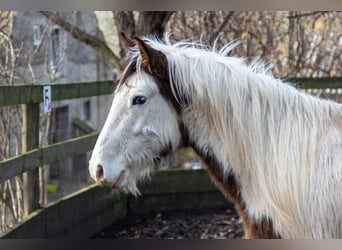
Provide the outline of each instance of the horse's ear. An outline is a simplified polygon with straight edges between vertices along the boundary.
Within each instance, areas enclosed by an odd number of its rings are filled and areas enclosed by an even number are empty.
[[[139,49],[142,60],[142,65],[149,73],[158,77],[162,79],[167,79],[168,77],[167,61],[166,56],[161,52],[153,48],[138,37],[135,37],[136,42]]]
[[[129,50],[130,49],[136,45],[135,41],[127,37],[124,32],[120,32],[121,38],[122,43],[125,50]]]

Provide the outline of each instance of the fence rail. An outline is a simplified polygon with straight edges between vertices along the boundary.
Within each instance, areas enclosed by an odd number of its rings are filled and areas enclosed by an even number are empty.
[[[52,163],[56,161],[61,160],[67,157],[76,155],[90,151],[95,143],[98,136],[97,132],[91,134],[71,139],[61,142],[49,145],[45,147],[37,148],[17,156],[12,157],[0,162],[0,182],[23,173],[37,168],[43,165]]]
[[[28,107],[34,110],[28,110],[34,113],[39,112],[39,103],[43,101],[43,87],[47,85],[51,85],[52,101],[71,99],[103,95],[107,95],[112,93],[115,85],[112,81],[98,81],[96,82],[61,83],[55,84],[24,85],[0,85],[0,106],[23,104],[23,112]],[[42,165],[49,164],[67,157],[76,155],[90,151],[93,147],[98,135],[96,132],[88,135],[78,137],[68,140],[39,148],[29,148],[23,154],[0,161],[0,182],[16,176],[36,170]],[[305,89],[311,89],[342,88],[342,78],[318,78],[314,79],[308,78],[292,78],[287,80],[298,87]],[[26,127],[22,131],[39,131],[39,129]],[[39,208],[34,206],[28,212],[30,213]],[[39,122],[35,121],[33,126],[38,126]],[[23,123],[29,127],[31,123]]]
[[[332,78],[327,77],[324,77],[320,78],[285,78],[285,80],[302,89],[333,89],[342,88],[342,77],[330,77]]]
[[[109,94],[113,93],[114,85],[113,81],[98,81],[96,82],[63,83],[45,84],[26,85],[28,84],[12,85],[0,85],[0,106],[12,105],[19,104],[26,104],[39,103],[43,101],[43,86],[51,86],[52,94],[52,101],[71,99],[87,97],[103,95]]]

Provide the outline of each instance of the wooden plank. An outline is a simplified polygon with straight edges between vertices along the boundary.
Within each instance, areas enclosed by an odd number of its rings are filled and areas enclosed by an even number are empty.
[[[26,104],[22,105],[23,114],[22,137],[22,149],[23,153],[36,148],[39,146],[39,104],[36,103],[32,104]],[[23,207],[24,215],[27,216],[32,212],[39,208],[40,193],[39,180],[39,172],[38,167],[29,171],[23,173]]]
[[[289,78],[285,79],[285,80],[302,89],[325,89],[329,88],[331,89],[342,88],[342,78],[340,77],[334,77],[332,78],[328,77],[325,77],[321,78]]]
[[[191,192],[198,191],[213,191],[217,189],[213,183],[211,182],[206,170],[202,169],[196,170],[182,170],[177,169],[173,170],[163,170],[152,173],[153,183],[149,182],[144,182],[139,184],[139,189],[144,195],[148,194],[165,193]],[[173,183],[178,183],[178,185],[174,185]]]
[[[52,101],[88,97],[102,95],[112,94],[115,86],[115,83],[112,81],[97,81],[95,82],[89,82],[67,83],[40,84],[36,85],[0,85],[0,106],[13,105],[17,104],[30,103],[39,103],[43,101],[43,96],[42,92],[43,86],[51,85]]]
[[[96,130],[94,128],[90,126],[87,122],[83,121],[82,120],[78,118],[74,118],[72,121],[72,123],[76,128],[81,130],[82,132],[86,134],[92,133]]]
[[[129,207],[127,212],[129,216],[142,215],[146,215],[159,212],[167,212],[183,210],[205,209],[224,208],[233,208],[232,203],[229,202],[220,191],[216,189],[215,191],[206,192],[198,190],[197,192],[184,192],[170,193],[152,194],[146,195],[144,194],[140,197],[134,197],[130,196],[128,201]],[[176,182],[177,184],[181,184],[181,182]]]
[[[42,165],[51,163],[62,159],[71,156],[90,151],[94,146],[98,136],[98,132],[87,135],[75,138],[40,148],[29,151],[21,155],[10,158],[0,162],[0,182],[5,180],[21,174],[24,172],[32,170],[37,168]]]
[[[84,237],[84,234],[91,235],[103,229],[103,225],[110,226],[115,221],[125,216],[127,212],[127,196],[119,191],[114,191],[110,189],[93,185],[94,188],[86,188],[89,192],[80,192],[71,195],[56,203],[63,206],[57,206],[57,209],[53,209],[47,216],[47,228],[48,237],[52,237],[52,232],[57,232],[64,231],[68,232],[66,237]],[[77,207],[83,209],[74,209]]]
[[[105,188],[94,185],[92,185],[67,196],[60,200],[50,204],[45,207],[34,212],[29,216],[9,230],[0,234],[0,238],[40,238],[63,237],[81,237],[86,238],[96,233],[105,227],[110,225],[126,215],[127,210],[127,197],[119,192],[114,192],[110,189]]]

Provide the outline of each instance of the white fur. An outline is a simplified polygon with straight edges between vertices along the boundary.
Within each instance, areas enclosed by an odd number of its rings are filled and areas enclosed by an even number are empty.
[[[219,52],[211,51],[202,45],[189,42],[179,42],[172,45],[167,36],[165,43],[150,39],[145,39],[152,47],[162,52],[167,58],[174,93],[185,93],[190,96],[191,106],[184,108],[181,118],[189,130],[191,140],[204,150],[215,154],[222,165],[225,173],[233,172],[240,183],[242,196],[246,204],[249,215],[256,220],[270,217],[276,231],[284,238],[342,238],[342,105],[329,101],[319,99],[302,93],[288,84],[276,79],[259,63],[254,63],[250,66],[246,65],[243,59],[225,56],[235,45],[228,45]],[[179,135],[176,130],[177,123],[167,119],[176,119],[176,112],[160,97],[155,105],[161,106],[162,112],[147,117],[156,120],[150,124],[157,126],[160,133],[162,126],[167,126],[165,133],[158,136],[170,138],[175,132],[174,149],[179,142]],[[151,88],[153,79],[141,79],[136,83],[144,90]],[[110,116],[126,116],[127,108],[111,112]],[[140,62],[139,53],[136,49],[132,51],[132,57],[138,57],[138,66]],[[143,71],[139,71],[132,79],[147,76]],[[115,128],[105,124],[108,131],[103,133],[109,134],[109,130]],[[99,154],[100,141],[94,150]],[[169,117],[161,119],[160,114]],[[109,150],[101,146],[101,150]],[[123,102],[121,97],[117,102]],[[168,116],[164,112],[171,112]],[[155,95],[160,96],[154,91]]]

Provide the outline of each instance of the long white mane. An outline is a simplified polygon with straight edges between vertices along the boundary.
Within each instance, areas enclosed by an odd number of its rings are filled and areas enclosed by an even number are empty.
[[[192,139],[197,141],[204,150],[210,150],[217,156],[223,167],[225,173],[232,171],[239,181],[243,198],[247,206],[248,213],[257,220],[265,216],[272,219],[277,232],[286,238],[298,237],[303,238],[342,237],[342,105],[314,97],[303,93],[273,76],[261,62],[247,65],[243,59],[226,56],[238,43],[229,44],[220,50],[210,49],[199,43],[184,41],[172,44],[167,36],[164,44],[154,39],[145,39],[153,48],[162,52],[167,58],[171,82],[175,96],[188,96],[192,104],[184,111],[184,118],[188,123]],[[132,55],[137,57],[139,66],[138,51],[133,51]],[[178,102],[184,103],[183,99]]]

